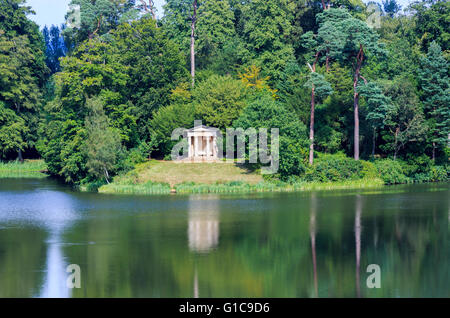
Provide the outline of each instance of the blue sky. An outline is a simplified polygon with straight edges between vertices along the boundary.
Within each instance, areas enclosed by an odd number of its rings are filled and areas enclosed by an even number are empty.
[[[54,24],[59,25],[65,22],[64,18],[67,11],[70,0],[27,0],[27,4],[31,6],[37,14],[29,17],[42,27],[45,25],[50,25]],[[165,2],[165,0],[154,0],[156,7],[157,7],[158,17],[160,17],[163,15],[163,11],[162,6]],[[413,0],[398,0],[398,3],[405,7],[409,3]],[[364,2],[368,2],[370,0],[363,0]],[[381,0],[376,0],[376,1],[381,3]]]
[[[36,13],[36,15],[31,15],[30,18],[43,28],[44,24],[49,26],[53,24],[59,25],[65,22],[65,15],[68,10],[68,5],[70,2],[70,0],[26,0],[27,5],[32,7]],[[162,6],[165,2],[165,0],[153,0],[157,8],[158,17],[162,16],[163,12]]]

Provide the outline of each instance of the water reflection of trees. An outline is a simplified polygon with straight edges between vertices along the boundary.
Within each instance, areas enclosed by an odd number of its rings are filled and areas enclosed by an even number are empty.
[[[375,195],[323,197],[317,192],[314,196],[299,196],[289,195],[264,199],[221,200],[216,197],[209,201],[177,199],[163,200],[164,204],[146,199],[145,207],[132,213],[115,213],[108,204],[93,217],[87,217],[79,220],[61,234],[61,241],[72,243],[60,245],[65,262],[79,264],[82,270],[82,288],[73,291],[74,297],[193,297],[196,289],[199,297],[354,297],[359,294],[364,297],[421,296],[448,296],[448,206],[437,199],[425,201],[429,211],[416,202],[417,212],[412,209],[410,204],[398,197]],[[43,284],[45,273],[32,271],[46,263],[48,233],[38,228],[0,230],[0,296],[27,296],[39,294],[39,287]],[[365,286],[367,264],[380,264],[382,288],[368,290]],[[20,236],[20,243],[16,244],[11,238]]]
[[[200,209],[203,204],[191,209],[193,202],[187,203],[187,219],[165,213],[158,213],[144,218],[130,217],[99,222],[89,221],[84,231],[87,239],[98,242],[90,248],[80,247],[78,258],[85,258],[88,274],[87,296],[148,296],[191,297],[197,294],[201,297],[271,297],[306,297],[405,296],[412,289],[411,296],[435,294],[445,295],[444,282],[438,283],[445,275],[447,260],[443,260],[442,248],[448,232],[447,226],[436,229],[432,219],[424,215],[423,219],[412,216],[395,206],[388,208],[369,196],[328,198],[323,204],[319,195],[287,208],[271,206],[270,213],[246,213],[226,206],[226,202],[216,201],[220,208],[220,214],[213,208]],[[367,264],[380,264],[382,272],[382,289],[368,290],[365,286]],[[439,220],[447,220],[447,212],[436,213]],[[109,238],[113,243],[102,242],[101,237]],[[437,286],[439,291],[430,291]]]

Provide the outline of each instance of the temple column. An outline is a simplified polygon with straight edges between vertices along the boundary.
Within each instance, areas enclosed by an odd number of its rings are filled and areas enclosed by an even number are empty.
[[[188,158],[191,158],[192,156],[192,140],[191,138],[193,137],[189,136],[188,137]]]
[[[216,159],[217,155],[217,150],[216,137],[212,137],[212,141],[214,142],[212,142],[213,146],[212,152],[212,156]]]
[[[198,148],[198,144],[199,140],[197,139],[200,137],[196,136],[194,138],[194,157],[197,157],[198,155],[199,150]]]
[[[209,136],[205,138],[207,138],[207,143],[206,156],[209,158],[211,156],[210,151],[210,138]]]

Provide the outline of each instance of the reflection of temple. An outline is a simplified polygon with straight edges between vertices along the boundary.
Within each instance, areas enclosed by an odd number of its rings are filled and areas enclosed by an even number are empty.
[[[218,201],[215,197],[207,199],[204,198],[196,200],[191,197],[189,204],[188,238],[190,250],[203,253],[215,248],[218,244],[219,238],[219,222]]]
[[[219,239],[219,213],[218,200],[217,196],[209,196],[196,199],[196,196],[191,196],[189,203],[188,230],[188,235],[189,249],[194,252],[199,253],[207,253],[218,246]],[[195,262],[193,289],[193,294],[194,298],[199,298],[199,287],[197,267]]]

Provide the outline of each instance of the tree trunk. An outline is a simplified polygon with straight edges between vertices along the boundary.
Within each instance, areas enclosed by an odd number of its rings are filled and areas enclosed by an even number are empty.
[[[364,53],[362,44],[360,44],[360,48],[358,53],[356,57],[356,67],[354,77],[354,81],[353,85],[354,91],[354,159],[359,161],[359,94],[357,90],[358,81],[361,76],[360,73],[361,68],[364,58]]]
[[[149,0],[150,11],[155,22],[155,26],[158,27],[157,20],[154,8],[154,2],[151,0]]]
[[[109,176],[108,172],[106,168],[104,168],[105,175],[105,179],[108,184],[110,183],[109,180]]]
[[[356,85],[355,83],[354,102],[354,158],[355,160],[359,160],[359,95],[356,91]]]
[[[154,21],[155,21],[155,26],[158,27],[157,20],[154,8],[154,1],[152,0],[147,1],[149,2],[147,6],[147,4],[145,0],[140,0],[142,4],[142,6],[146,12],[150,12]]]
[[[314,125],[315,105],[315,89],[313,84],[311,92],[311,106],[310,125],[310,147],[309,160],[309,164],[312,165],[313,164],[314,152]]]
[[[18,151],[18,155],[17,160],[22,163],[24,162],[22,151],[19,147]]]
[[[193,0],[193,11],[191,27],[191,44],[190,48],[191,60],[191,69],[192,87],[194,87],[195,83],[195,27],[197,15],[197,0]]]

